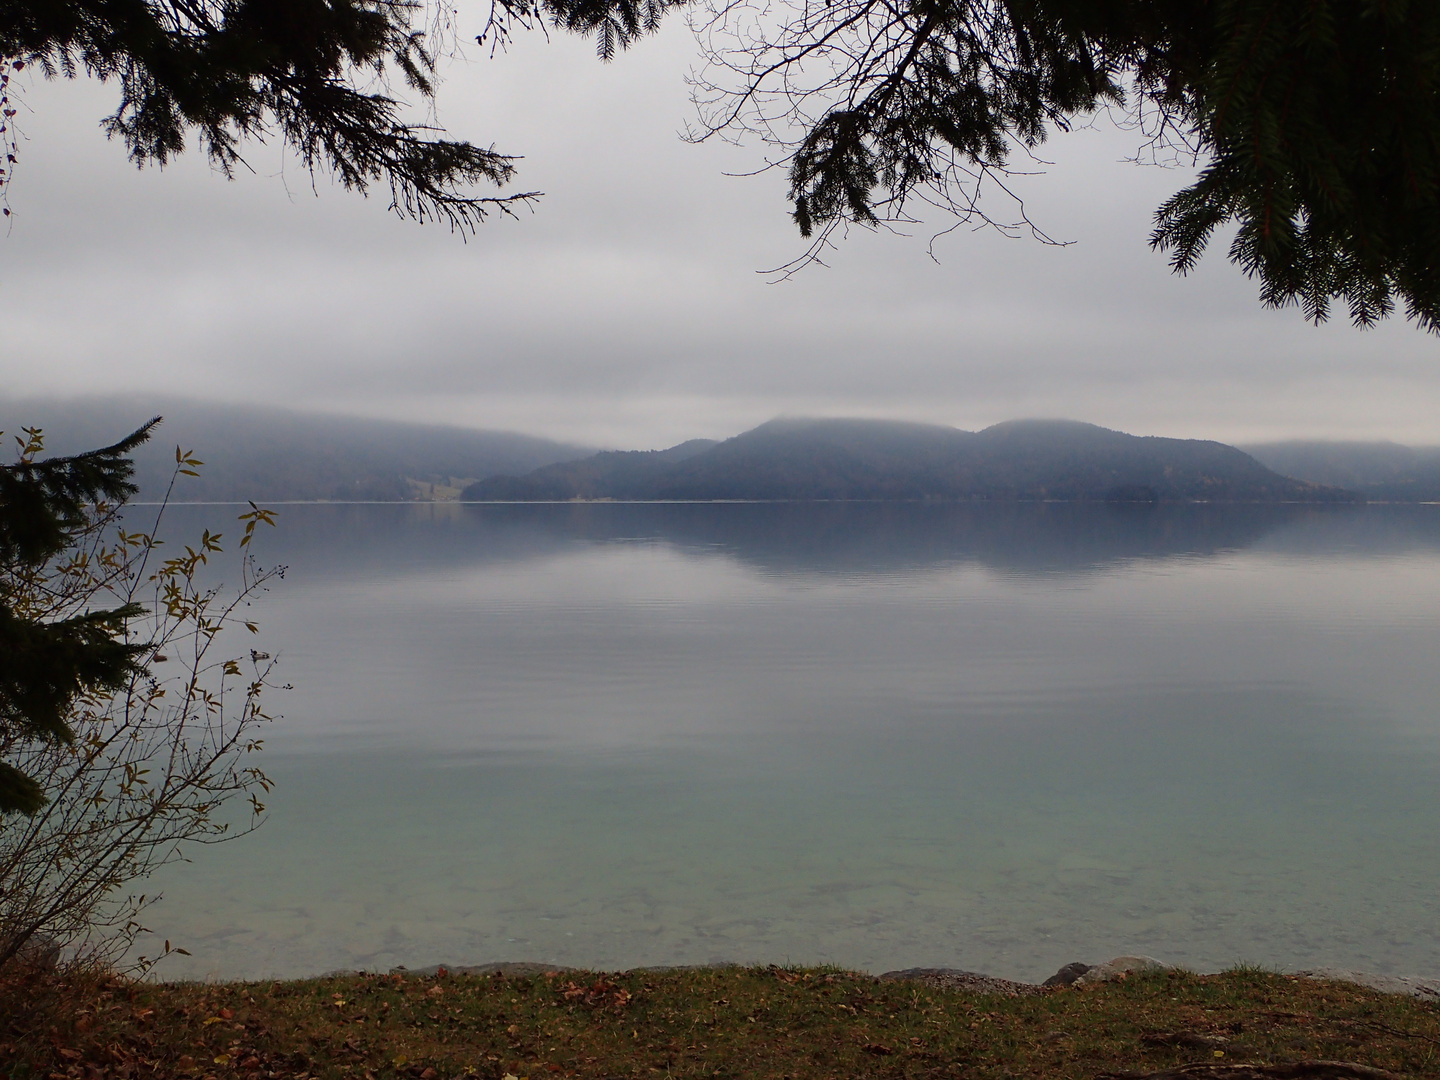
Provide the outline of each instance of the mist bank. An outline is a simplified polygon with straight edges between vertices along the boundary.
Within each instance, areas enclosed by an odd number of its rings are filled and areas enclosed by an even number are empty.
[[[1317,484],[1338,486],[1357,492],[1370,502],[1440,502],[1440,447],[1413,447],[1387,442],[1291,441],[1246,445],[1244,450],[1267,467],[1282,474]]]
[[[556,501],[602,499],[627,501],[806,500],[1197,502],[1354,502],[1360,497],[1344,489],[1283,476],[1239,449],[1218,442],[1135,436],[1075,421],[1019,420],[972,432],[944,426],[861,419],[778,419],[719,443],[697,439],[660,452],[602,452],[582,460],[545,466],[522,475],[489,478],[466,488],[462,498],[475,501]]]
[[[229,405],[137,395],[129,397],[0,401],[0,430],[14,436],[23,427],[42,427],[47,455],[72,453],[112,444],[156,415],[165,418],[150,441],[134,454],[141,501],[164,496],[174,473],[176,447],[192,452],[204,462],[197,477],[179,476],[172,497],[173,501],[424,501],[453,498],[470,482],[499,473],[515,473],[592,454],[594,449],[516,433],[356,418],[246,405]]]

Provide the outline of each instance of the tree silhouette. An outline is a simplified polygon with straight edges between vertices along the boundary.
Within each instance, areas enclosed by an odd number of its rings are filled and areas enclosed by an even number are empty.
[[[158,417],[113,446],[70,457],[36,460],[38,433],[30,430],[19,442],[20,461],[0,468],[0,738],[56,744],[72,743],[76,736],[68,721],[74,701],[83,693],[118,689],[136,670],[136,659],[144,647],[124,641],[125,623],[143,610],[133,603],[102,610],[84,610],[56,619],[34,609],[33,597],[50,594],[33,586],[56,576],[50,562],[68,551],[74,534],[89,527],[88,508],[95,503],[120,503],[133,494],[131,451],[148,439]],[[16,812],[33,814],[48,801],[38,781],[11,764],[0,759],[0,815]]]
[[[1234,228],[1228,257],[1260,282],[1263,303],[1297,306],[1318,323],[1341,301],[1356,325],[1368,326],[1401,307],[1425,330],[1440,328],[1440,4],[1421,0],[788,0],[493,0],[480,42],[502,48],[514,32],[546,24],[593,36],[605,60],[654,29],[671,8],[686,7],[701,36],[707,65],[694,79],[703,122],[695,138],[756,134],[780,149],[775,163],[788,169],[793,219],[819,252],[840,224],[908,220],[907,205],[920,198],[968,220],[1015,231],[1030,228],[1022,208],[997,216],[988,195],[1004,197],[1011,159],[1102,109],[1120,110],[1151,152],[1192,155],[1200,175],[1158,208],[1151,242],[1186,274],[1220,230]],[[397,212],[463,229],[539,194],[478,195],[474,185],[510,181],[515,159],[404,121],[388,75],[428,100],[435,94],[435,50],[454,29],[451,8],[407,0],[0,0],[0,55],[55,76],[84,74],[120,84],[121,101],[104,125],[138,163],[168,161],[196,133],[218,167],[233,171],[245,139],[281,138],[314,169],[329,169],[351,189],[387,183]]]

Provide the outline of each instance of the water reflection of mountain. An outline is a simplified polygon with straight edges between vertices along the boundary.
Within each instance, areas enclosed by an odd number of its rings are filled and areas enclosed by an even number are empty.
[[[785,503],[718,506],[700,504],[597,506],[558,508],[541,526],[570,538],[598,542],[650,537],[685,548],[722,551],[748,564],[772,571],[862,574],[914,571],[967,562],[1015,573],[1085,573],[1136,559],[1209,556],[1251,546],[1268,536],[1318,518],[1336,520],[1334,509],[1304,506],[1024,504]]]
[[[263,561],[288,563],[306,580],[359,575],[390,577],[435,568],[552,558],[597,544],[650,541],[689,551],[722,554],[763,570],[787,573],[867,574],[904,572],[970,563],[1009,573],[1084,574],[1136,560],[1207,557],[1248,548],[1301,556],[1348,554],[1381,555],[1440,551],[1440,507],[1174,505],[815,503],[763,504],[631,504],[549,505],[289,505],[281,508],[279,530],[256,546]],[[178,541],[203,526],[222,529],[236,508],[172,507],[167,533]]]

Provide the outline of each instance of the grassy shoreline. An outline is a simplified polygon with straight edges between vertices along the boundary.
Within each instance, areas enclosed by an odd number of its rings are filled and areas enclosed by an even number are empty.
[[[249,983],[136,982],[96,972],[14,973],[0,980],[0,1074],[11,1080],[433,1080],[574,1077],[749,1077],[799,1080],[861,1077],[1074,1078],[1207,1066],[1339,1060],[1411,1077],[1440,1079],[1440,1006],[1357,986],[1241,969],[1210,976],[1168,971],[1026,996],[980,994],[829,969],[754,967],[602,973],[357,975]]]

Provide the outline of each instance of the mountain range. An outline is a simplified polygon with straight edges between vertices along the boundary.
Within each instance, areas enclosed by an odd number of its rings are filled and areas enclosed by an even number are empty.
[[[163,497],[174,473],[176,447],[191,451],[204,463],[196,477],[178,477],[173,501],[408,501],[453,498],[473,480],[499,473],[523,473],[547,464],[592,455],[593,448],[510,432],[356,418],[249,405],[227,405],[139,395],[128,397],[0,401],[0,430],[12,437],[24,426],[44,429],[46,454],[72,453],[112,444],[159,413],[165,418],[150,441],[134,454],[141,501]]]
[[[1417,448],[1382,442],[1289,441],[1233,447],[1209,441],[1139,437],[1069,421],[1011,421],[975,433],[944,426],[868,420],[778,419],[725,441],[694,439],[660,451],[608,451],[511,432],[355,418],[267,407],[136,396],[0,401],[0,430],[15,435],[23,425],[44,427],[47,453],[69,453],[111,443],[159,412],[166,417],[155,438],[135,455],[142,501],[163,496],[172,477],[177,444],[205,461],[198,477],[182,477],[171,497],[176,501],[409,501],[726,500],[830,500],[1232,502],[1440,501],[1440,448]]]
[[[1074,421],[1018,420],[971,432],[946,426],[859,419],[777,419],[722,442],[693,440],[662,451],[602,452],[580,460],[547,465],[522,475],[489,477],[465,488],[462,498],[475,501],[656,500],[984,500],[1155,502],[1358,502],[1349,491],[1282,476],[1242,451],[1219,442],[1136,436]]]
[[[1286,441],[1241,447],[1268,468],[1286,475],[1319,484],[1342,487],[1356,492],[1370,502],[1440,502],[1440,447],[1412,447],[1386,442]]]

